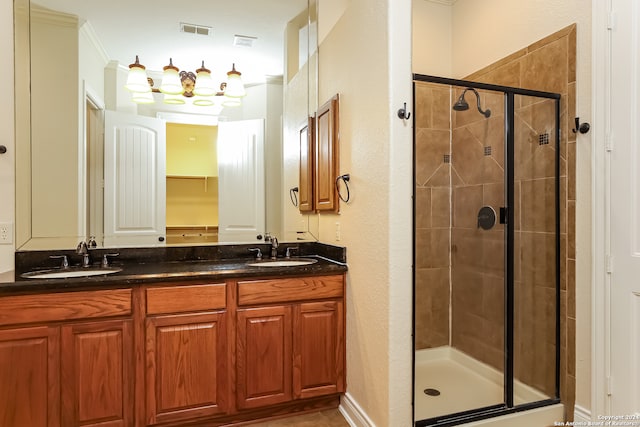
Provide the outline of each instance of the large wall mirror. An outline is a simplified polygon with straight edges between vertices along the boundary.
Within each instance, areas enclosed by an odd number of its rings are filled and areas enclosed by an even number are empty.
[[[232,3],[215,0],[198,0],[190,3],[149,1],[71,2],[60,0],[15,0],[16,130],[16,246],[18,250],[69,249],[93,235],[101,246],[151,246],[258,242],[267,231],[286,241],[317,240],[318,215],[302,215],[290,199],[290,190],[298,185],[298,130],[317,107],[317,0],[254,0]],[[182,71],[194,73],[204,65],[210,72],[216,91],[224,92],[231,68],[239,71],[247,94],[240,99],[227,99],[223,107],[194,105],[195,97],[177,96],[178,101],[166,104],[167,95],[155,91],[164,79],[163,68],[170,62]],[[133,93],[125,89],[130,66],[137,56],[153,86],[145,102],[134,102]]]

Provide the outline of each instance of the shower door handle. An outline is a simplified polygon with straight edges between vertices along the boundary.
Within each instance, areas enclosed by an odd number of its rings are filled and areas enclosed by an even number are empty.
[[[499,223],[502,224],[507,224],[507,213],[508,215],[507,207],[500,207],[499,217],[500,215]]]

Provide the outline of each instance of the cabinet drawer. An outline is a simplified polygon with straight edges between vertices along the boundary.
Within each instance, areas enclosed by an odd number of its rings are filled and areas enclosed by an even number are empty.
[[[334,275],[332,276],[324,276],[244,281],[238,282],[238,305],[245,305],[318,299],[335,298],[343,297],[344,291],[343,289],[344,283],[342,275]]]
[[[163,314],[221,309],[226,307],[226,283],[217,283],[215,284],[206,284],[173,286],[150,288],[146,289],[147,309],[147,314]]]
[[[0,325],[5,325],[25,323],[34,323],[117,316],[130,315],[132,311],[131,289],[116,289],[114,290],[86,291],[31,295],[9,296],[0,298]]]

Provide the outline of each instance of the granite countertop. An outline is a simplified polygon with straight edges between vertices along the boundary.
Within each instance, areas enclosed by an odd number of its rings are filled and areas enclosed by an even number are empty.
[[[274,277],[312,275],[339,274],[347,271],[346,256],[328,257],[309,252],[311,248],[302,248],[300,258],[312,258],[318,261],[312,264],[296,266],[251,266],[247,264],[255,262],[255,258],[248,258],[200,259],[172,259],[176,256],[165,256],[158,258],[147,254],[140,259],[135,260],[130,258],[116,259],[111,266],[122,268],[122,271],[113,274],[85,277],[67,278],[27,279],[20,277],[21,269],[17,268],[15,272],[0,273],[0,294],[54,291],[88,288],[120,288],[136,284],[149,283],[203,280],[221,280],[240,277]],[[46,268],[30,268],[29,271]],[[323,252],[322,248],[316,252]]]

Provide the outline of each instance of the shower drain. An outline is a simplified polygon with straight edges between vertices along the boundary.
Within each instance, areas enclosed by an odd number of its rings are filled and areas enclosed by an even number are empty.
[[[441,394],[439,390],[432,388],[428,388],[424,390],[424,393],[429,396],[438,396]]]

